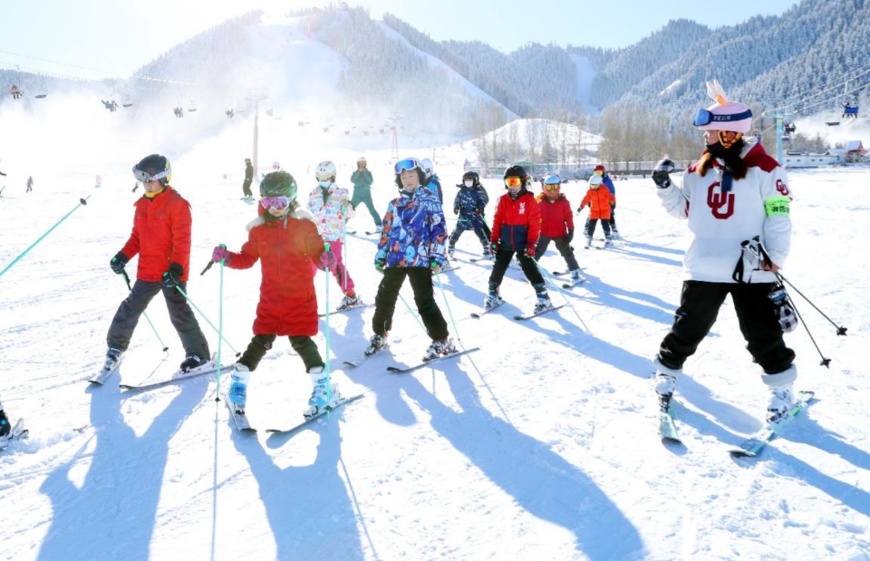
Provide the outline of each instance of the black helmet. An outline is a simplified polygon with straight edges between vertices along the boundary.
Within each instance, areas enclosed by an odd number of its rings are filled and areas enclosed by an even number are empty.
[[[264,177],[260,184],[260,196],[265,197],[275,197],[284,196],[288,197],[292,200],[295,200],[297,195],[297,185],[293,177],[290,173],[284,171],[270,172]]]
[[[531,180],[526,171],[524,167],[520,165],[512,165],[506,169],[503,176],[505,180],[509,177],[520,177],[522,180],[522,186],[527,187],[530,183]]]
[[[463,183],[470,178],[474,183],[474,187],[480,184],[479,178],[479,174],[474,171],[466,171],[463,175],[462,179]]]
[[[169,160],[164,156],[157,154],[151,154],[143,159],[132,168],[132,172],[138,181],[143,182],[159,180],[162,185],[167,185],[171,179],[172,172]]]

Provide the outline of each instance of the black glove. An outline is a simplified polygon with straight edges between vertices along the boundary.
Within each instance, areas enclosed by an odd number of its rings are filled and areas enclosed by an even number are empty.
[[[573,240],[574,234],[574,229],[569,229],[566,237],[569,244]]]
[[[665,158],[657,162],[652,174],[652,179],[658,187],[662,189],[670,187],[672,185],[669,175],[675,168],[674,162],[667,158]]]
[[[126,255],[119,251],[110,261],[110,266],[113,272],[117,274],[122,274],[125,270],[125,265],[128,263],[129,259]]]
[[[177,263],[171,263],[168,270],[163,275],[161,283],[163,287],[171,289],[177,287],[181,282],[184,272],[183,266]]]

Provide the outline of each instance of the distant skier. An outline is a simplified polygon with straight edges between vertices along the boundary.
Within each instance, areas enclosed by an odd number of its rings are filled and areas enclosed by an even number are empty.
[[[565,261],[571,274],[572,281],[581,281],[580,269],[571,245],[574,235],[573,213],[569,200],[560,192],[561,182],[560,176],[553,174],[544,178],[544,184],[545,194],[539,198],[539,206],[541,214],[541,233],[536,248],[535,257],[538,261],[545,253],[551,241],[555,242],[555,246]]]
[[[343,245],[346,235],[346,221],[353,216],[354,210],[350,203],[347,190],[335,184],[337,172],[335,164],[329,160],[319,163],[314,174],[319,184],[309,193],[307,207],[313,216],[317,229],[324,241],[330,244],[330,249],[335,257],[335,262],[329,269],[338,283],[344,296],[337,309],[342,309],[358,305],[362,302],[355,292],[355,285],[343,261]]]
[[[351,176],[350,180],[353,184],[354,188],[351,203],[355,210],[360,203],[365,204],[375,223],[376,230],[380,231],[382,227],[382,221],[380,216],[376,211],[372,199],[371,192],[371,188],[373,181],[373,177],[371,173],[367,168],[367,162],[365,157],[360,157],[357,161],[357,168]]]
[[[589,218],[586,223],[585,233],[587,242],[586,248],[591,247],[591,243],[599,220],[600,220],[605,236],[605,241],[604,246],[609,248],[612,244],[612,236],[609,221],[612,209],[613,196],[607,188],[601,189],[603,182],[601,176],[597,175],[592,175],[589,180],[589,189],[580,204],[580,206],[577,210],[578,213],[588,206],[590,210]]]
[[[463,176],[461,184],[456,186],[460,188],[455,197],[453,211],[459,217],[455,228],[449,238],[448,257],[453,259],[456,245],[461,235],[467,230],[472,229],[483,245],[483,257],[487,259],[493,258],[490,246],[491,232],[485,220],[485,208],[489,201],[488,194],[479,181],[479,173],[472,171],[467,171]]]
[[[26,191],[27,193],[32,192],[33,184],[34,184],[32,176],[29,176],[26,185]]]
[[[615,219],[616,197],[616,193],[615,186],[612,179],[607,173],[604,165],[600,164],[595,166],[594,170],[594,174],[600,176],[602,180],[602,184],[606,187],[613,197],[613,201],[611,203],[611,210],[609,223],[612,237],[615,239],[622,239],[618,232]]]
[[[301,358],[314,386],[305,416],[317,415],[324,408],[333,407],[341,398],[336,386],[328,383],[328,372],[324,372],[325,364],[312,337],[318,333],[317,302],[314,285],[315,268],[326,269],[335,265],[335,255],[326,249],[309,212],[298,208],[296,182],[290,173],[279,171],[268,173],[260,184],[260,204],[264,212],[248,225],[248,239],[238,253],[229,251],[223,246],[214,247],[212,258],[214,262],[222,261],[230,269],[249,269],[259,260],[261,265],[260,297],[253,326],[254,335],[243,354],[234,366],[229,394],[229,399],[238,413],[244,413],[246,408],[247,388],[251,375],[278,336],[288,336],[291,345]]]
[[[9,89],[10,93],[13,97],[13,99],[18,99],[21,97],[22,93],[19,87],[15,84],[11,85]]]
[[[132,232],[124,247],[110,260],[111,269],[118,274],[125,274],[125,266],[132,257],[139,255],[136,279],[129,294],[117,310],[107,335],[108,349],[104,368],[109,371],[117,368],[129,344],[140,317],[156,294],[162,291],[169,313],[170,319],[180,338],[186,355],[179,368],[185,371],[204,365],[210,358],[209,347],[185,295],[178,291],[176,286],[186,293],[189,267],[191,240],[191,219],[190,204],[169,184],[172,172],[168,159],[157,153],[144,158],[133,167],[134,177],[143,184],[144,195],[136,201]]]
[[[245,158],[245,177],[243,183],[243,198],[248,199],[253,199],[253,194],[250,187],[252,182],[254,173],[254,169],[250,158]]]
[[[794,402],[793,384],[798,374],[794,365],[795,352],[784,344],[783,331],[794,327],[773,300],[781,288],[775,275],[789,254],[791,236],[790,205],[792,197],[785,171],[763,148],[755,138],[743,136],[752,130],[752,111],[745,104],[728,100],[720,84],[716,80],[707,83],[708,94],[716,103],[697,112],[692,124],[704,131],[706,148],[698,161],[685,171],[682,188],[669,179],[675,163],[666,158],[657,163],[653,175],[658,195],[669,215],[687,220],[693,239],[684,257],[685,278],[674,323],[660,345],[653,363],[656,369],[655,388],[663,408],[667,411],[685,360],[693,355],[714,324],[725,298],[730,295],[747,349],[763,372],[761,378],[770,393],[765,420],[775,421],[785,417]],[[758,235],[770,259],[750,259],[743,246]],[[735,370],[730,364],[725,370]]]

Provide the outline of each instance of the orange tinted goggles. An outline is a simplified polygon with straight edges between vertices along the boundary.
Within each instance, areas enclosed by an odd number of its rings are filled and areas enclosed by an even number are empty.
[[[559,191],[560,189],[560,185],[558,184],[544,184],[544,189],[549,192]]]
[[[518,187],[522,185],[523,181],[521,177],[515,176],[509,176],[504,179],[505,184],[509,187]]]

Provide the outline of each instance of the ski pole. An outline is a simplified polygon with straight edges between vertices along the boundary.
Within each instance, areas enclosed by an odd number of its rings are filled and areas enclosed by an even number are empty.
[[[325,277],[325,310],[326,308],[325,318],[326,327],[325,334],[325,351],[324,370],[326,374],[327,384],[327,403],[331,403],[332,397],[331,372],[330,345],[330,310],[329,293],[330,275],[327,269]],[[330,252],[330,246],[328,242],[324,242],[324,252]]]
[[[462,346],[461,339],[457,325],[453,316],[445,290],[443,286],[443,282],[440,277],[440,273],[432,275],[438,279],[438,283],[441,290],[442,296],[444,300],[455,334],[456,333],[457,340]]]
[[[538,264],[537,260],[533,259],[535,265],[541,273],[545,280],[552,284],[563,297],[566,303],[578,318],[578,319],[589,334],[591,332],[568,298],[565,292],[558,283],[555,282],[550,274]]]
[[[219,305],[218,332],[219,338],[217,347],[216,364],[217,368],[215,377],[216,379],[216,401],[220,401],[220,379],[222,371],[222,361],[221,363],[223,335],[222,337],[223,317],[223,288],[224,266],[224,259],[220,259],[219,292]],[[214,262],[210,261],[209,265]],[[221,247],[225,247],[222,243]]]
[[[214,261],[210,259],[208,263],[200,274],[203,275],[213,266],[214,262]],[[226,245],[224,244],[219,244],[219,247],[226,249]],[[221,267],[225,264],[223,258],[221,261]]]
[[[156,328],[148,316],[146,312],[143,311],[143,315],[154,333],[164,352],[168,352],[168,346],[165,345],[156,329]],[[122,273],[128,287],[128,291],[132,292],[132,286],[129,277],[125,269]]]
[[[816,342],[810,331],[808,326],[804,320],[802,316],[795,305],[793,301],[791,301],[791,305],[798,319],[803,325],[805,329],[813,344],[821,358],[820,365],[824,366],[829,369],[830,359],[825,357],[820,348]]]
[[[59,225],[81,206],[87,205],[87,199],[89,199],[91,195],[86,196],[88,197],[78,199],[80,203],[65,215],[19,255],[8,265],[0,272],[0,278],[4,274],[39,243],[46,237]]]
[[[189,304],[193,307],[195,311],[199,313],[203,320],[207,322],[209,326],[217,332],[219,336],[235,354],[236,358],[242,354],[234,348],[227,339],[223,336],[221,332],[196,305],[182,289],[179,286],[174,287],[183,295]]]
[[[787,279],[777,271],[776,275],[779,280],[786,283],[808,303],[837,329],[837,336],[845,336],[847,331],[846,327],[837,325],[834,321],[823,312],[806,296],[800,291]]]

